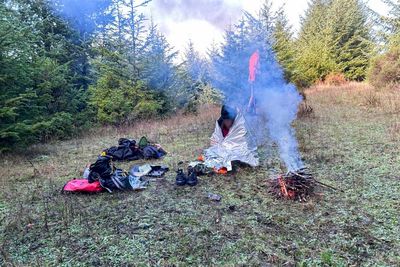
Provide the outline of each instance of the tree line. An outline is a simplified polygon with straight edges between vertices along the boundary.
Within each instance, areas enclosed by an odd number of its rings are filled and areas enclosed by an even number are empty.
[[[387,81],[387,71],[394,83],[398,82],[397,67],[399,63],[400,2],[385,0],[391,11],[388,17],[381,17],[373,12],[360,0],[312,0],[302,20],[300,32],[295,36],[283,8],[273,12],[271,2],[267,0],[257,15],[245,13],[239,22],[227,28],[223,44],[211,47],[206,57],[199,54],[190,41],[181,61],[178,52],[151,20],[139,12],[148,5],[151,0],[105,0],[89,1],[67,0],[0,0],[0,121],[0,151],[6,151],[18,146],[73,136],[88,128],[101,124],[119,125],[166,115],[181,109],[194,113],[202,103],[218,102],[222,97],[221,92],[234,92],[244,87],[248,58],[256,47],[262,48],[266,55],[277,58],[283,69],[286,80],[294,83],[300,87],[306,87],[323,80],[330,74],[341,74],[348,80],[362,81],[371,76],[378,77],[374,81]]]

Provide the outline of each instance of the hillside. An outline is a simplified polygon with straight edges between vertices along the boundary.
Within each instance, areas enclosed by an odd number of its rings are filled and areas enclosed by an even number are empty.
[[[320,181],[341,188],[343,192],[324,189],[321,196],[307,203],[296,203],[274,199],[267,194],[266,179],[280,172],[280,162],[274,147],[261,150],[262,167],[255,169],[241,168],[235,174],[224,176],[201,177],[199,186],[178,188],[174,184],[175,173],[170,171],[165,180],[151,183],[149,188],[140,192],[88,195],[64,195],[59,192],[66,180],[79,176],[86,164],[93,161],[101,150],[115,144],[119,137],[140,138],[143,134],[162,144],[169,153],[163,162],[174,169],[180,161],[186,162],[196,158],[206,146],[219,112],[218,108],[203,108],[198,115],[178,116],[163,121],[145,122],[126,128],[105,128],[94,130],[78,139],[35,145],[26,149],[23,155],[6,155],[0,159],[0,220],[1,224],[0,249],[0,265],[75,266],[99,265],[112,266],[167,266],[198,265],[296,266],[398,266],[400,262],[399,206],[400,202],[400,98],[398,92],[374,92],[367,85],[355,83],[339,87],[319,86],[306,91],[307,101],[315,112],[297,120],[295,125],[303,159]],[[209,192],[220,194],[223,200],[218,203],[206,199]],[[138,162],[116,164],[127,169]]]

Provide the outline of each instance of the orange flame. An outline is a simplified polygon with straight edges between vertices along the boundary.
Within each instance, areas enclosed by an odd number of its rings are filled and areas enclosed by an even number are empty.
[[[288,193],[285,182],[284,181],[282,176],[279,176],[278,181],[280,186],[281,192],[286,199],[288,197]]]

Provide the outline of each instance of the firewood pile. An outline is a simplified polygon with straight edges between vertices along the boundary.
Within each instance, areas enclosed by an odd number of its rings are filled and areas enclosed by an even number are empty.
[[[296,201],[305,202],[309,200],[313,196],[315,192],[315,188],[318,182],[314,179],[312,174],[305,168],[297,171],[291,171],[283,175],[283,174],[275,178],[268,181],[269,189],[268,191],[274,196],[279,199],[287,199]]]

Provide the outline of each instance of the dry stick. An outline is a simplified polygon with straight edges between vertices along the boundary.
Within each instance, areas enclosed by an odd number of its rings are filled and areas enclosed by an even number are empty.
[[[334,190],[338,190],[343,193],[344,193],[344,190],[335,188],[335,187],[325,184],[314,179],[316,183],[317,183],[323,186],[330,188]]]
[[[342,192],[345,192],[341,189],[338,189],[334,187],[323,183],[319,181],[314,178],[313,179],[314,181],[319,184],[326,187],[330,188],[334,190],[338,190]],[[298,176],[303,178],[306,179],[305,177],[295,172],[292,172],[297,175],[298,175]]]

